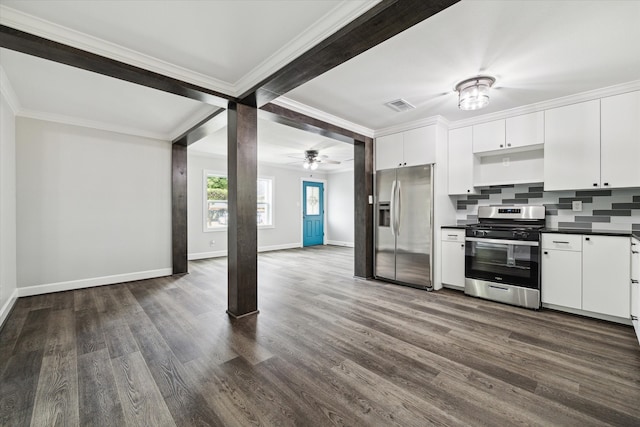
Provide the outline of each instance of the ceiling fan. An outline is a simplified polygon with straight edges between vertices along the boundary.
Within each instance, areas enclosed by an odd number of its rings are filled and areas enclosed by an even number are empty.
[[[325,155],[319,155],[318,150],[305,150],[304,157],[294,156],[288,156],[291,157],[301,159],[303,160],[303,166],[305,169],[316,170],[320,163],[331,164],[341,164],[340,161],[331,160]]]

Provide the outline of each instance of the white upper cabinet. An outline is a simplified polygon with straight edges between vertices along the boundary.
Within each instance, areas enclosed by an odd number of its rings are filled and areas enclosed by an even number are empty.
[[[477,153],[490,152],[506,148],[505,137],[505,120],[497,120],[473,126],[473,152]]]
[[[472,127],[466,127],[449,131],[448,146],[448,191],[450,195],[468,194],[476,192],[473,185],[474,179],[474,168],[476,164],[476,159],[474,155],[472,146],[473,140]]]
[[[640,187],[640,91],[636,91],[601,99],[601,180],[602,186],[615,188],[624,187]]]
[[[531,147],[542,148],[544,141],[544,111],[522,115],[506,119],[505,132],[505,140],[507,148],[512,148]]]
[[[509,118],[505,120],[498,120],[480,124],[473,126],[473,152],[479,155],[488,155],[499,154],[502,152],[519,152],[529,150],[542,149],[544,142],[544,112],[537,112]]]
[[[436,126],[427,126],[408,131],[376,138],[376,170],[382,170],[400,167],[422,165],[435,163],[436,131]]]
[[[376,161],[376,170],[381,170],[395,168],[399,166],[403,161],[404,157],[403,134],[399,133],[376,138],[376,151],[375,155]]]
[[[428,164],[432,164],[436,162],[436,126],[427,126],[403,132],[404,140],[404,155],[403,166],[411,166]]]
[[[594,188],[600,188],[600,100],[594,100],[545,111],[544,128],[544,151],[544,187],[546,191],[561,190],[574,190]]]

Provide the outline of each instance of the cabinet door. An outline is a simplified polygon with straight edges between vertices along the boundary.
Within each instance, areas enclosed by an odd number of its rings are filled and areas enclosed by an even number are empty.
[[[435,163],[436,133],[436,126],[432,125],[404,132],[404,156],[403,165],[410,166],[430,164]]]
[[[582,253],[578,251],[553,250],[543,249],[541,261],[541,299],[543,303],[578,309],[582,309]]]
[[[631,277],[632,281],[631,286],[632,290],[631,295],[631,316],[640,317],[640,242],[636,239],[632,239],[632,270]]]
[[[465,254],[464,241],[457,242],[451,241],[441,241],[442,255],[441,261],[442,265],[442,283],[459,287],[465,287]]]
[[[505,148],[505,120],[498,120],[473,126],[473,153],[479,153],[499,150]]]
[[[377,138],[376,139],[376,170],[381,170],[395,168],[401,166],[404,157],[403,148],[403,136],[402,132],[397,134],[389,135]]]
[[[630,318],[630,239],[626,237],[604,236],[583,236],[583,295],[582,306],[583,310],[624,318]]]
[[[555,190],[571,190],[595,188],[600,187],[600,100],[594,100],[563,107],[553,109],[545,111],[544,182],[544,189],[548,191]]]
[[[539,112],[522,115],[506,119],[505,131],[506,147],[514,148],[538,145],[544,144],[544,112]]]
[[[475,158],[472,149],[472,127],[466,127],[464,128],[456,129],[449,131],[448,152],[448,189],[450,195],[476,193],[473,184]]]
[[[615,188],[628,187],[640,187],[640,91],[637,91],[601,99],[601,176],[602,186]]]

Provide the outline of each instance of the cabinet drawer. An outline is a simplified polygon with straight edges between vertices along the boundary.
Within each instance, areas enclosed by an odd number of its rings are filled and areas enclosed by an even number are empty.
[[[582,235],[576,234],[560,234],[552,233],[546,234],[542,233],[542,240],[541,244],[543,249],[567,250],[570,251],[582,251]]]
[[[464,242],[465,238],[465,229],[445,229],[447,228],[443,229],[442,228],[441,239],[443,241]]]

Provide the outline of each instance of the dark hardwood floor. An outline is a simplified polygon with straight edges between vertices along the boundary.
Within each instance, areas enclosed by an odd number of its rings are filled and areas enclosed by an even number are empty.
[[[190,262],[191,274],[176,278],[162,278],[19,299],[0,334],[0,424],[4,426],[104,425],[193,426],[295,425],[300,426],[350,425],[364,426],[486,425],[495,426],[523,425],[640,426],[640,349],[632,328],[546,310],[538,312],[475,299],[449,289],[430,293],[410,288],[352,278],[353,249],[337,247],[316,247],[259,254],[259,315],[234,321],[226,315],[226,258]]]

